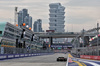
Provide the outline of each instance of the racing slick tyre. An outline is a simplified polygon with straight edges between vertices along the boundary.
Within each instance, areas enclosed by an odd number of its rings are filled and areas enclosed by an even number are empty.
[[[59,59],[56,60],[59,61]]]

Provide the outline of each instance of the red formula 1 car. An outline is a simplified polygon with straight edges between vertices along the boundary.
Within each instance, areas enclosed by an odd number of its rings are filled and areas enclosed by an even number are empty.
[[[62,57],[58,57],[57,60],[58,61],[67,61],[67,58]]]

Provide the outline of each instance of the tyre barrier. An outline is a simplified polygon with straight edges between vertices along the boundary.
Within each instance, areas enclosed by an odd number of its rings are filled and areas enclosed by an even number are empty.
[[[27,57],[36,56],[48,55],[55,54],[53,53],[35,53],[31,54],[0,54],[0,60],[10,59],[19,58]]]

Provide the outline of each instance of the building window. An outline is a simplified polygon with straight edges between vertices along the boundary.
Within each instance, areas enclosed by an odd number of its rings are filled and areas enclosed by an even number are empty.
[[[2,31],[0,31],[0,34],[2,34]]]
[[[56,14],[55,17],[57,17]]]
[[[55,29],[56,31],[56,28]]]
[[[56,19],[55,22],[57,21]]]
[[[57,10],[55,10],[55,13],[57,13]]]
[[[9,31],[14,32],[14,29],[10,28],[9,27]]]
[[[57,26],[56,23],[55,26]]]

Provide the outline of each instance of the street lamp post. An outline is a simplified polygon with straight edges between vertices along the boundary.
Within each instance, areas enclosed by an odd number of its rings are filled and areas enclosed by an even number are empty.
[[[99,23],[97,23],[97,37],[99,33],[99,31],[98,26],[99,28]],[[98,36],[97,38],[97,47],[98,45]]]
[[[97,23],[97,55],[99,55],[98,45],[99,43],[98,37],[99,31],[99,23]]]
[[[18,24],[17,23],[17,11],[18,7],[15,7],[15,16],[14,23],[15,21],[14,25]]]
[[[84,46],[84,28],[82,33],[83,35],[82,34],[83,37],[83,48]]]

